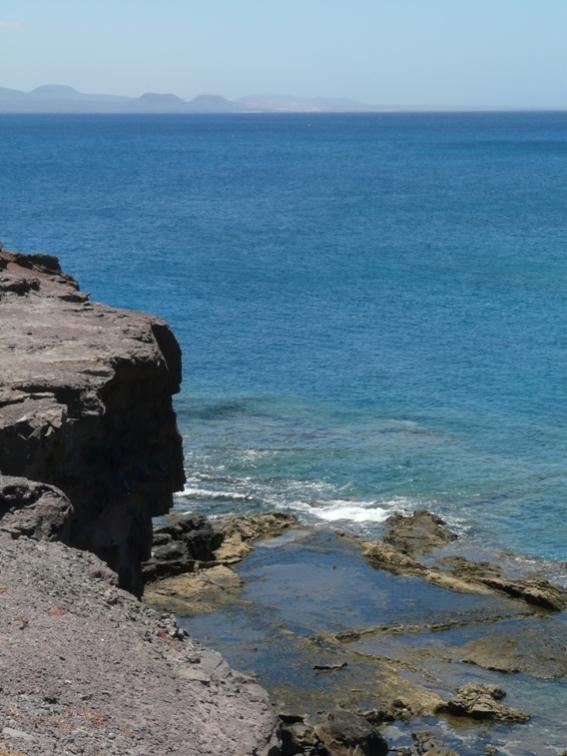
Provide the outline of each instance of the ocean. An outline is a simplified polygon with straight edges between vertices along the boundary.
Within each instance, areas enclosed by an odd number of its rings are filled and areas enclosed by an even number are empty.
[[[474,542],[545,559],[566,560],[567,421],[567,113],[149,116],[0,116],[0,239],[12,250],[53,252],[96,300],[157,313],[170,321],[184,353],[184,386],[175,403],[185,448],[188,483],[176,506],[215,514],[279,509],[294,512],[307,521],[373,534],[391,512],[425,507],[440,514]]]

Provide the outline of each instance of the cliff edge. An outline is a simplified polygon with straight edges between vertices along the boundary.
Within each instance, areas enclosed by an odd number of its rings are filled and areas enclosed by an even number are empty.
[[[276,722],[267,694],[253,679],[233,671],[219,654],[199,647],[177,625],[174,617],[147,608],[131,594],[143,593],[141,563],[151,555],[152,517],[168,512],[174,491],[184,484],[182,448],[171,400],[181,381],[181,352],[167,324],[154,317],[91,303],[72,278],[63,273],[56,258],[46,255],[20,255],[0,247],[0,679],[0,755],[25,756],[52,754],[220,756],[272,756],[280,751]]]
[[[92,551],[118,573],[120,585],[137,595],[142,593],[141,563],[149,557],[152,537],[151,518],[169,511],[173,492],[184,485],[182,447],[171,399],[181,382],[181,353],[169,326],[156,317],[92,303],[72,277],[63,274],[56,258],[46,255],[21,255],[0,248],[0,473],[56,486],[72,501],[73,513],[64,540],[71,546]]]

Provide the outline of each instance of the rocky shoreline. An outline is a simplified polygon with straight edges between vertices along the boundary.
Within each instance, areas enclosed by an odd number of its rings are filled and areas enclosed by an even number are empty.
[[[170,513],[173,493],[184,484],[182,447],[171,400],[181,381],[180,349],[166,323],[154,317],[93,303],[52,256],[15,254],[0,249],[0,756],[47,754],[178,754],[182,756],[360,756],[396,752],[405,756],[465,754],[560,754],[566,746],[561,730],[567,673],[567,590],[503,554],[476,554],[441,519],[425,511],[389,519],[382,540],[367,541],[347,533],[305,527],[292,516],[280,512],[206,520],[200,513]]]
[[[160,567],[162,577],[146,586],[145,601],[178,614],[181,625],[221,650],[238,667],[254,673],[271,694],[280,717],[284,754],[377,754],[392,751],[409,756],[420,754],[528,753],[555,754],[563,752],[562,735],[543,731],[541,707],[530,702],[530,680],[549,682],[551,695],[558,695],[554,716],[560,731],[563,687],[552,688],[567,677],[567,627],[563,619],[567,601],[567,590],[501,554],[489,561],[470,558],[470,547],[433,514],[420,510],[409,516],[394,515],[387,521],[383,541],[368,541],[350,534],[306,528],[291,515],[277,514],[221,517],[210,522],[191,514],[170,516],[170,524],[157,529],[153,561],[159,561],[165,532],[177,554],[185,547],[190,562],[185,572],[168,571],[166,559]],[[191,525],[198,524],[197,534],[209,533],[209,552],[191,553]],[[515,684],[507,697],[511,674],[521,678],[519,696]],[[376,595],[360,591],[357,580],[369,582]],[[361,625],[354,616],[356,612],[376,621]],[[529,706],[521,709],[514,704],[525,694]]]
[[[181,381],[180,349],[168,326],[156,317],[91,303],[72,278],[61,271],[57,259],[46,254],[21,255],[0,247],[0,753],[4,756],[82,754],[90,756],[137,754],[265,756],[279,751],[276,721],[267,695],[254,680],[231,670],[221,657],[190,640],[171,615],[145,608],[136,597],[143,592],[142,564],[151,554],[152,518],[170,511],[173,492],[184,485],[182,448],[171,400]]]

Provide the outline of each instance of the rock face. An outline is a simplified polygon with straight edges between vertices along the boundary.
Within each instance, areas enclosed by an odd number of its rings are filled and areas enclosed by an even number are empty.
[[[276,721],[267,695],[253,679],[233,671],[220,655],[193,643],[171,615],[158,614],[131,595],[143,592],[141,564],[151,556],[152,517],[168,513],[174,492],[184,484],[182,450],[171,399],[181,380],[180,349],[166,324],[156,318],[90,303],[72,278],[63,274],[56,259],[46,255],[23,256],[4,251],[0,246],[0,677],[0,753],[9,756],[80,753],[86,756],[171,754],[181,756],[273,756],[280,752]],[[176,554],[184,564],[209,557],[222,537],[198,517],[179,519],[156,535],[170,571]]]
[[[61,491],[52,486],[32,482],[22,478],[16,478],[0,475],[0,531],[8,532],[15,538],[26,536],[42,540],[68,542],[70,537],[70,524],[73,511],[71,503]]]
[[[143,566],[144,582],[152,582],[160,578],[169,577],[193,571],[197,562],[209,562],[215,560],[215,551],[220,545],[223,539],[222,533],[214,529],[206,517],[197,513],[170,514],[168,523],[154,527],[151,558]]]
[[[58,487],[73,505],[65,539],[69,544],[96,553],[119,574],[120,585],[137,594],[142,594],[141,563],[151,555],[151,518],[169,511],[172,493],[184,484],[182,450],[171,400],[181,381],[180,349],[166,323],[154,317],[91,303],[72,278],[62,273],[56,258],[46,255],[22,255],[0,250],[0,473]]]

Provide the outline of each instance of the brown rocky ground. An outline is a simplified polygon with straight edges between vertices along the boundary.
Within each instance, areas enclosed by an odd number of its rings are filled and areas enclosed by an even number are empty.
[[[55,543],[38,542],[24,537],[14,540],[9,534],[0,534],[0,753],[34,756],[81,754],[88,756],[177,754],[181,756],[261,756],[269,753],[274,733],[274,717],[266,694],[254,680],[232,671],[218,654],[205,650],[185,636],[170,615],[159,615],[113,584],[116,576],[95,556]]]

